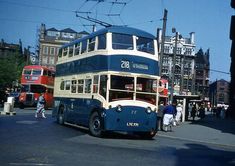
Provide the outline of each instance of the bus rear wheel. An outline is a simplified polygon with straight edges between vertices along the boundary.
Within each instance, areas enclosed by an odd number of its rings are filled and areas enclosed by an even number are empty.
[[[63,125],[64,123],[64,108],[62,105],[59,109],[57,117],[57,122],[58,124]]]
[[[91,135],[97,137],[102,137],[103,135],[102,127],[102,123],[100,115],[99,116],[98,112],[93,112],[90,117],[89,122],[89,130]]]

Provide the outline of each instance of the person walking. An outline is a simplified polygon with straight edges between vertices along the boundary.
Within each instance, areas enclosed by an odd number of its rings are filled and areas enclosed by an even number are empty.
[[[158,109],[157,116],[157,127],[160,132],[162,130],[163,122],[163,113],[164,107],[165,109],[164,103],[165,102],[161,101]]]
[[[45,106],[46,102],[44,96],[44,95],[42,92],[38,99],[37,108],[35,115],[36,118],[38,118],[38,114],[41,114],[42,118],[46,118],[45,113]]]
[[[176,105],[176,101],[173,101],[171,105],[166,106],[163,111],[164,114],[163,119],[163,130],[167,132],[168,130],[168,126],[170,129],[171,132],[172,130],[172,124],[174,120],[174,116],[176,111],[175,112],[176,107],[175,109]]]
[[[194,122],[196,116],[197,110],[196,109],[196,105],[194,104],[192,108],[191,116]]]
[[[181,118],[183,110],[182,105],[179,103],[176,108],[176,115],[175,119],[176,121],[176,125],[179,125]]]

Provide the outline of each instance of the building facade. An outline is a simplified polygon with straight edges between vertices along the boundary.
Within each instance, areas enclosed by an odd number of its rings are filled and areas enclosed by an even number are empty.
[[[195,94],[201,96],[201,100],[202,99],[205,101],[209,101],[209,82],[210,64],[209,59],[210,55],[209,53],[209,49],[204,53],[202,49],[198,49],[200,50],[196,53],[195,60],[195,89],[194,87]]]
[[[211,105],[214,107],[218,106],[220,104],[224,104],[229,105],[229,82],[225,80],[221,79],[216,81],[211,84],[210,85],[209,90],[209,94]]]
[[[174,74],[174,94],[191,94],[194,90],[194,81],[195,70],[194,72],[195,64],[195,53],[196,49],[195,40],[195,33],[191,32],[189,38],[184,38],[180,35],[176,37],[177,36],[165,36],[164,49],[163,57],[160,57],[161,64],[161,76],[169,81],[169,85],[172,85],[172,79]],[[158,29],[157,33],[157,37],[159,45],[159,48],[161,48],[162,40],[162,30]],[[176,56],[174,61],[174,54],[175,44],[177,45],[176,50]],[[173,73],[173,66],[175,66],[174,71]],[[171,89],[171,86],[168,87]],[[176,41],[174,40],[179,39]],[[161,50],[158,51],[161,52]]]
[[[40,65],[48,67],[55,70],[55,66],[58,58],[59,50],[61,46],[74,40],[82,37],[88,34],[86,31],[78,32],[75,31],[69,28],[64,29],[62,30],[58,30],[55,28],[46,29],[46,25],[42,23],[39,32],[39,57],[39,63]]]

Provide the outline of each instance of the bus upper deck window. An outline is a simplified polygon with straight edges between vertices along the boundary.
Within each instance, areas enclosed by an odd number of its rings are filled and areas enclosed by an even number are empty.
[[[135,38],[137,39],[136,44],[137,42],[137,50],[139,51],[146,52],[152,54],[154,54],[154,40],[149,38],[139,37]]]
[[[115,49],[121,49],[132,50],[133,48],[133,39],[131,35],[121,34],[113,33],[112,36],[112,48]]]
[[[75,47],[71,46],[69,48],[68,46],[69,52],[69,57],[72,57],[73,55],[73,48]]]
[[[58,56],[60,59],[62,56],[62,49],[59,49],[58,53],[59,51]]]
[[[71,93],[76,93],[77,81],[78,80],[72,80],[71,91]]]
[[[23,74],[26,75],[30,75],[31,73],[31,69],[27,70],[29,69],[24,69],[24,70]]]
[[[104,33],[103,35],[99,35],[98,38],[98,49],[106,49],[106,36]]]
[[[64,55],[62,56],[67,56],[68,54],[68,47],[64,48],[62,54]]]
[[[80,54],[80,44],[81,46],[80,41],[79,43],[75,44],[75,53],[74,54],[75,56]]]
[[[81,54],[86,52],[87,50],[87,40],[83,40],[81,44],[82,44],[81,49]]]
[[[41,70],[35,70],[35,68],[32,72],[32,75],[41,75]]]
[[[65,82],[66,81],[61,81],[60,86],[60,90],[64,90]]]
[[[95,50],[95,46],[96,38],[95,37],[90,39],[89,38],[88,48],[88,52],[93,51]]]

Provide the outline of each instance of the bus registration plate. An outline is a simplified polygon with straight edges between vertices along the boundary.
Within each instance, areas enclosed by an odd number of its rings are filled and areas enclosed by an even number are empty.
[[[139,125],[139,123],[129,122],[127,122],[127,126],[130,127],[138,127]]]

